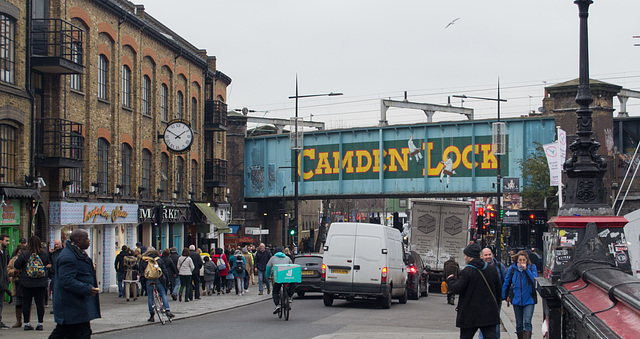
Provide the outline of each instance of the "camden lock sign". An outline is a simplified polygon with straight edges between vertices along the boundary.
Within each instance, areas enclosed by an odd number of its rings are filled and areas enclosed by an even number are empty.
[[[491,136],[476,136],[474,144],[471,137],[437,138],[423,140],[413,139],[388,141],[384,142],[383,159],[383,170],[385,178],[408,178],[437,177],[442,175],[462,177],[470,177],[475,169],[475,177],[493,177],[497,168],[497,158],[492,154]],[[339,144],[322,145],[307,147],[299,154],[299,175],[306,181],[325,181],[338,180],[342,170],[342,180],[378,179],[380,169],[380,151],[378,142],[361,142],[359,143],[344,143],[340,154]],[[502,157],[502,172],[509,173],[508,153]]]

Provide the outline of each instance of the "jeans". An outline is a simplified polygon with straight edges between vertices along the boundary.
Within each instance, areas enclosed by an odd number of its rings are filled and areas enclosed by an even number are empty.
[[[117,283],[119,295],[119,297],[121,297],[125,296],[125,293],[123,283],[125,273],[123,271],[122,273],[118,272],[117,273]],[[53,278],[52,280],[52,286],[53,284]]]
[[[181,296],[183,291],[185,292],[184,296],[185,300],[186,301],[190,299],[191,291],[191,275],[179,275],[180,282],[178,295],[180,295]]]
[[[249,280],[250,280],[248,272],[243,279],[244,281],[244,290],[248,290],[249,284]]]
[[[516,323],[516,332],[521,333],[524,331],[532,332],[532,324],[531,322],[534,310],[535,304],[531,304],[524,306],[513,305],[515,315]]]
[[[165,288],[161,282],[157,279],[153,280],[147,280],[147,284],[146,289],[148,296],[148,304],[149,312],[152,316],[154,314],[153,305],[154,301],[153,284],[154,282],[159,294],[162,299],[165,311],[169,311],[170,309],[169,302],[166,293]]]
[[[210,280],[212,281],[205,281],[206,293],[208,295],[212,294],[214,291],[214,286],[215,280]]]
[[[225,292],[225,288],[224,283],[226,280],[226,276],[221,276],[217,271],[216,273],[214,287],[218,294],[222,291]]]
[[[244,278],[238,277],[235,278],[236,282],[236,294],[240,294],[244,293]]]
[[[181,280],[179,275],[176,275],[173,282],[173,289],[172,293],[173,295],[177,295],[179,290]]]
[[[263,283],[265,284],[268,290],[270,290],[270,284],[269,280],[265,275],[266,272],[264,271],[258,270],[258,284],[259,292],[263,293]]]
[[[200,284],[199,269],[197,273],[194,269],[195,274],[192,274],[192,281],[193,295],[189,294],[190,295],[190,299],[193,299],[195,296],[195,300],[200,298]]]
[[[500,324],[496,325],[496,338],[499,339],[500,339]],[[479,337],[479,339],[484,339],[482,332],[480,332]],[[499,306],[499,315],[501,312],[501,304],[503,303],[500,303]]]

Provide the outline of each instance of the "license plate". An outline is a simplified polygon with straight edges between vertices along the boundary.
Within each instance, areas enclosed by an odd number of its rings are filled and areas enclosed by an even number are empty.
[[[301,275],[313,275],[314,273],[314,271],[301,271]]]
[[[343,274],[348,274],[349,272],[349,270],[347,269],[332,269],[331,271],[332,273]]]

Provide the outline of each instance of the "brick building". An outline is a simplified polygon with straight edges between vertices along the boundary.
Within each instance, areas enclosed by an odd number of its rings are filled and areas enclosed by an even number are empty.
[[[14,210],[13,220],[4,212],[2,223],[14,237],[35,234],[51,244],[55,238],[64,240],[73,229],[82,228],[89,230],[92,246],[88,251],[96,264],[102,290],[114,288],[113,260],[121,245],[133,247],[137,241],[161,249],[173,246],[181,248],[190,244],[207,247],[220,238],[210,225],[215,223],[222,233],[230,212],[226,199],[226,89],[232,79],[216,69],[216,58],[197,48],[145,12],[144,6],[121,0],[56,0],[8,1],[0,0],[0,24],[3,43],[0,49],[0,181],[6,208]],[[162,136],[169,122],[178,119],[185,121],[193,131],[193,141],[189,149],[179,153],[168,150]]]

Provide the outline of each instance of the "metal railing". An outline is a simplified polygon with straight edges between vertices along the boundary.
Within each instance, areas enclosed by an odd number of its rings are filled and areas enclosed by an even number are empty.
[[[227,184],[227,160],[217,159],[212,159],[204,161],[204,181],[206,185],[216,187],[225,187]]]
[[[41,118],[36,120],[36,155],[42,158],[62,158],[81,162],[83,159],[83,148],[84,138],[82,132],[83,125],[79,123],[59,118]]]
[[[83,65],[83,30],[79,27],[72,24],[62,19],[32,19],[32,52],[34,56],[59,57],[79,65]]]
[[[216,129],[222,127],[227,127],[227,104],[219,100],[205,100],[204,115],[204,128],[212,128]]]

